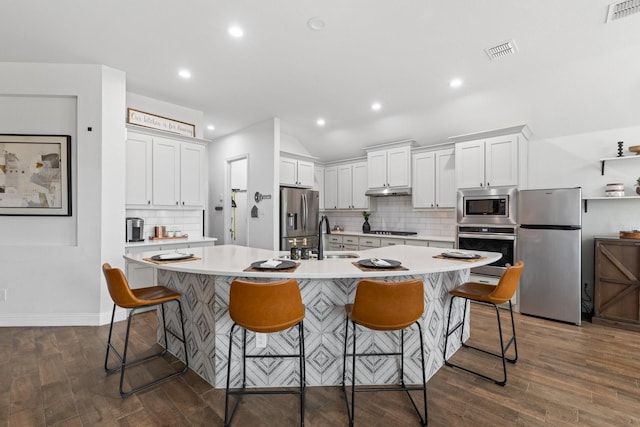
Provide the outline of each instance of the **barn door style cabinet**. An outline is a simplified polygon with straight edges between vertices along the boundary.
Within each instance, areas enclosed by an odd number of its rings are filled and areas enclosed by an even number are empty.
[[[608,238],[595,238],[595,271],[594,294],[594,310],[593,323],[602,324],[640,332],[640,240]]]

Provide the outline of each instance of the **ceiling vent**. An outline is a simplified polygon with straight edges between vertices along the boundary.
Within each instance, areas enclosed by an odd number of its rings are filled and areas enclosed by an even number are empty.
[[[491,60],[493,60],[514,54],[518,52],[518,50],[514,40],[509,40],[511,41],[504,42],[496,46],[485,49],[486,54],[488,55]]]
[[[610,22],[619,19],[627,17],[636,13],[640,12],[640,0],[627,0],[625,1],[618,2],[609,5],[607,17],[606,22]]]

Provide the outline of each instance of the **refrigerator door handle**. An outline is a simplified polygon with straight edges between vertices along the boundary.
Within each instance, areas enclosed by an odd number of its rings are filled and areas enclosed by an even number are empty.
[[[307,231],[307,206],[306,195],[304,192],[301,196],[301,211],[302,215],[301,226],[302,230]]]

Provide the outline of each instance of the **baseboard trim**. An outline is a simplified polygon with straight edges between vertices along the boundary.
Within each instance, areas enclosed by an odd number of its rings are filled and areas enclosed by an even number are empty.
[[[0,327],[22,327],[63,326],[98,326],[110,323],[112,311],[111,309],[106,312],[96,313],[75,313],[71,314],[59,313],[52,314],[28,313],[21,313],[0,315]],[[119,321],[127,319],[127,309],[117,308],[114,321]]]

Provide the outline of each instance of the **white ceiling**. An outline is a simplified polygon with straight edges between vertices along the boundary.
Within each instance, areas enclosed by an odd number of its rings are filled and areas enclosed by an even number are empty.
[[[444,142],[450,136],[528,123],[537,139],[640,124],[640,13],[605,24],[609,0],[185,0],[180,2],[160,0],[1,0],[0,5],[0,62],[100,63],[126,72],[129,91],[205,112],[205,124],[214,123],[217,130],[204,132],[209,140],[272,117],[281,117],[284,132],[297,137],[314,156],[327,161],[363,155],[362,147],[407,138],[415,139],[420,146]],[[514,38],[520,53],[490,62],[483,50]],[[232,39],[226,31],[231,22],[243,26],[246,35],[240,40]],[[311,17],[320,17],[327,22],[324,31],[312,31],[305,25]],[[453,91],[447,83],[456,76],[465,80],[463,86]],[[188,82],[177,77],[178,69],[189,68],[193,76]],[[377,99],[384,108],[374,113],[369,106]],[[327,125],[320,129],[315,123],[318,117],[325,117]]]

